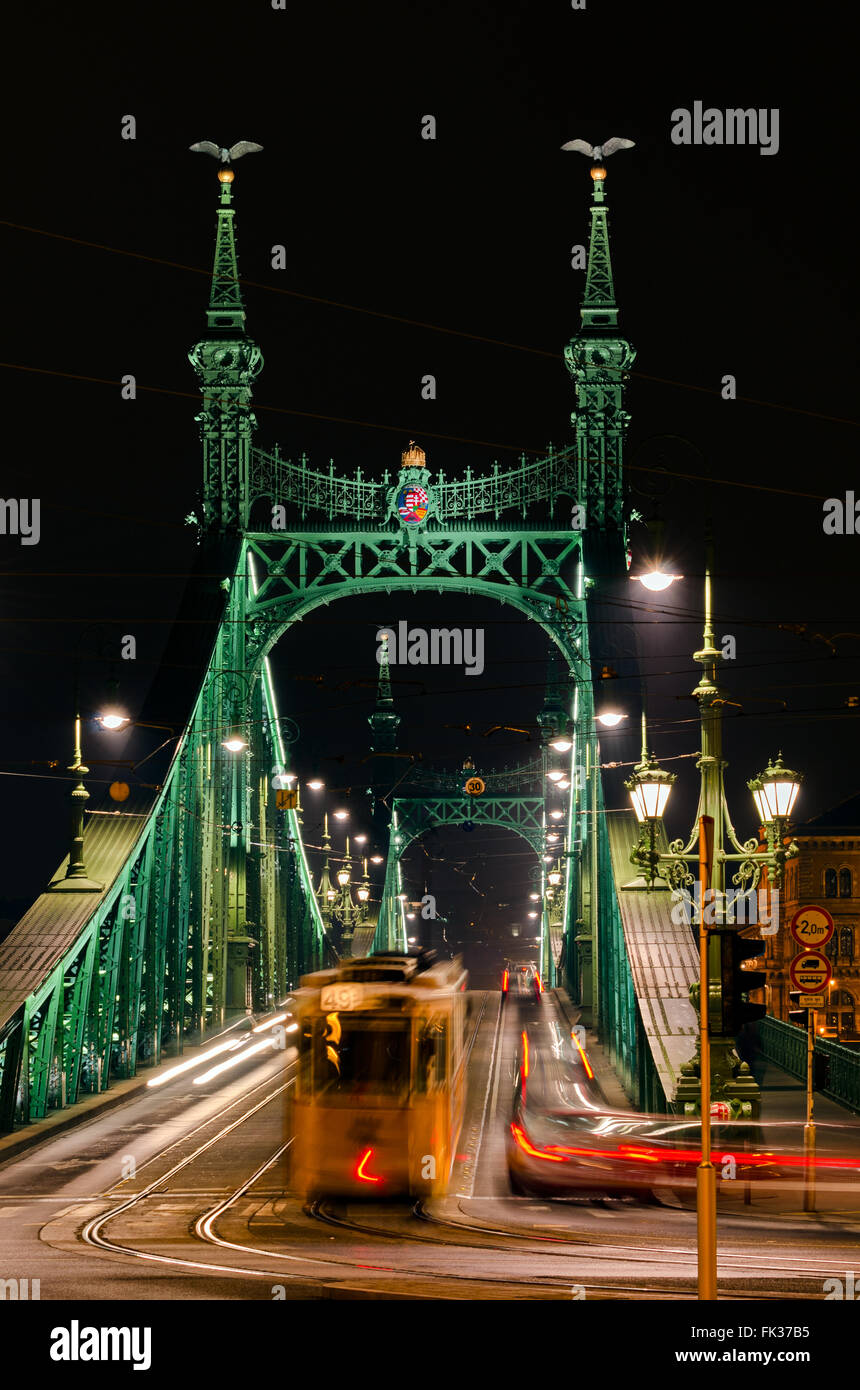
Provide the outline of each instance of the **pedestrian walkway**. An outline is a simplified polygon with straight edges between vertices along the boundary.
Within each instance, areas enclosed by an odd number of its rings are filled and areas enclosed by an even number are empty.
[[[753,1065],[754,1075],[762,1091],[762,1119],[776,1122],[795,1120],[803,1124],[806,1116],[806,1083],[787,1072],[759,1054]],[[816,1091],[814,1095],[814,1120],[819,1123],[860,1126],[860,1118],[850,1109]]]

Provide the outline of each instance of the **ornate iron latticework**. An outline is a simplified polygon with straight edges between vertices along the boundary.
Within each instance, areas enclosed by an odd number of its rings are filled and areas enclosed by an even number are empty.
[[[636,358],[635,349],[618,331],[618,312],[612,272],[604,188],[605,169],[592,169],[593,195],[587,281],[581,313],[582,325],[565,350],[565,360],[576,385],[577,407],[571,417],[576,433],[580,496],[587,506],[587,530],[605,534],[617,562],[623,552],[625,535],[625,483],[623,473],[623,446],[630,417],[623,405],[627,370]]]
[[[199,341],[188,356],[203,385],[203,408],[198,416],[203,450],[203,526],[225,532],[238,532],[247,520],[241,503],[248,493],[252,431],[256,422],[250,408],[251,388],[264,363],[259,348],[245,333],[245,312],[239,283],[232,200],[232,170],[222,169],[219,173],[221,192],[217,215],[216,248],[207,321],[208,335]]]
[[[202,538],[224,577],[225,606],[205,677],[164,783],[102,891],[89,893],[83,924],[68,947],[53,954],[27,997],[0,1012],[0,1126],[31,1119],[160,1057],[163,1047],[222,1023],[228,1013],[267,1010],[332,951],[314,893],[297,810],[277,808],[274,778],[286,767],[282,731],[267,655],[286,629],[321,604],[369,593],[478,595],[509,604],[542,626],[558,650],[565,685],[579,694],[568,708],[552,709],[543,732],[566,725],[572,738],[566,872],[553,912],[567,942],[584,941],[582,914],[587,911],[596,954],[600,930],[596,858],[583,852],[601,831],[599,816],[586,811],[576,776],[577,763],[593,749],[585,571],[606,537],[619,565],[624,534],[622,459],[624,372],[633,350],[618,334],[602,189],[595,189],[589,274],[580,330],[565,353],[577,386],[576,443],[537,459],[453,478],[431,473],[420,450],[409,446],[399,470],[373,478],[315,470],[252,446],[251,390],[263,361],[247,331],[238,275],[230,168],[221,168],[214,267],[205,334],[189,355],[202,383]],[[430,787],[416,770],[393,808],[391,848],[377,942],[389,945],[404,939],[393,905],[401,888],[400,855],[409,835],[464,816],[464,796],[442,776]],[[487,774],[487,795],[467,802],[471,821],[508,826],[539,851],[545,836],[544,789],[533,764]],[[16,928],[1,949],[0,968],[12,973],[23,939]],[[571,520],[571,504],[585,509],[584,530]],[[65,892],[57,900],[71,913],[78,894]]]
[[[490,473],[473,475],[468,467],[463,478],[447,479],[441,470],[432,482],[433,504],[431,516],[438,523],[467,524],[482,516],[498,520],[510,512],[525,520],[542,503],[551,518],[558,511],[566,523],[571,507],[560,500],[584,497],[587,484],[584,468],[578,460],[576,445],[559,451],[550,446],[544,459],[528,460],[522,454],[518,467],[502,470],[496,461]],[[379,482],[363,477],[361,468],[352,476],[336,473],[332,461],[327,472],[313,469],[303,453],[297,463],[280,457],[280,453],[254,449],[252,453],[244,524],[251,530],[251,515],[261,501],[273,508],[280,506],[304,520],[316,513],[332,523],[348,517],[354,529],[363,529],[369,521],[386,522],[393,479],[386,467]]]

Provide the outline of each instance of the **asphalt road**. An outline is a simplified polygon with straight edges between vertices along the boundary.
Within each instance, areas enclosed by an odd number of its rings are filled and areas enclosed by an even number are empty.
[[[41,1300],[397,1298],[416,1299],[689,1299],[696,1296],[695,1216],[688,1199],[663,1189],[652,1206],[611,1198],[552,1201],[512,1196],[508,1185],[504,1147],[520,1018],[495,990],[474,991],[467,1109],[449,1195],[413,1209],[408,1203],[323,1203],[309,1212],[285,1193],[285,1097],[294,1077],[294,1052],[269,1054],[201,1087],[182,1075],[158,1090],[148,1091],[0,1166],[0,1278],[39,1279]],[[822,1299],[824,1280],[854,1268],[860,1227],[860,1201],[825,1214],[804,1214],[796,1192],[744,1206],[740,1195],[721,1197],[719,1278],[722,1297]],[[544,1009],[553,1013],[557,1005],[546,995]]]

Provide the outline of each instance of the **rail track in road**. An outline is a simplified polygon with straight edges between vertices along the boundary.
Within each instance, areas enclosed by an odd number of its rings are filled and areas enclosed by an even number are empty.
[[[460,1299],[647,1299],[685,1301],[696,1297],[695,1239],[666,1240],[666,1234],[624,1233],[528,1229],[517,1223],[528,1212],[528,1198],[462,1196],[428,1203],[341,1204],[324,1200],[306,1208],[286,1196],[277,1169],[292,1140],[282,1132],[273,1144],[272,1126],[282,1122],[282,1099],[295,1078],[267,1077],[142,1166],[157,1172],[137,1193],[107,1192],[114,1204],[78,1219],[75,1240],[98,1259],[144,1261],[190,1272],[205,1290],[206,1278],[232,1276],[289,1288],[292,1298]],[[747,1239],[720,1243],[720,1276],[722,1297],[747,1301],[821,1298],[824,1278],[844,1274],[846,1254],[762,1253],[760,1230]],[[484,1029],[474,1107],[480,1118],[477,1155],[492,1119],[503,1049],[499,1047],[500,1019],[488,1007],[493,994],[484,993],[474,1008],[468,1050],[470,1058]],[[622,1201],[604,1202],[603,1220],[634,1210]]]

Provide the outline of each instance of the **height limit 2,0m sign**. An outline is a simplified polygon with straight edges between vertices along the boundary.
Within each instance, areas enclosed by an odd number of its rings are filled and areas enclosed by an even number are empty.
[[[793,938],[801,947],[819,949],[828,943],[834,934],[834,921],[828,910],[818,905],[810,905],[799,909],[792,918],[790,924],[790,932]]]

